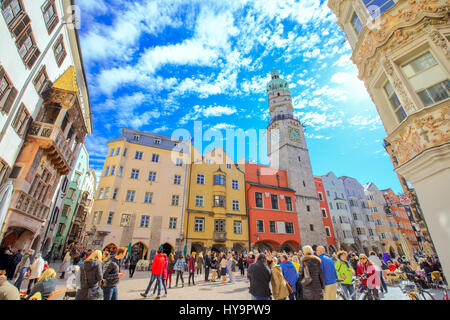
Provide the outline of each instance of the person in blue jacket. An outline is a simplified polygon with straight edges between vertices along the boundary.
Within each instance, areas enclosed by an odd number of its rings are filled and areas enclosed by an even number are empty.
[[[289,294],[289,299],[291,300],[295,300],[295,295],[297,286],[297,282],[299,278],[297,271],[292,261],[288,260],[287,255],[282,255],[281,257],[281,261],[280,265],[282,270],[282,273],[285,279],[289,284],[293,290],[293,292]]]
[[[318,246],[316,250],[318,257],[322,260],[321,267],[325,281],[324,300],[336,300],[337,290],[337,274],[336,270],[335,265],[332,259],[325,255],[325,248],[322,246]]]

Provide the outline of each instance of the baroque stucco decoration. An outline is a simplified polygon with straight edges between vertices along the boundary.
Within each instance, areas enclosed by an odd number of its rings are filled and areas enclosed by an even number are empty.
[[[411,100],[407,93],[403,82],[399,78],[394,69],[392,62],[384,55],[382,65],[397,95],[406,111],[410,111],[411,112],[417,109],[417,108]]]
[[[366,28],[367,31],[363,32],[353,51],[352,60],[357,66],[359,70],[359,78],[364,79],[371,77],[378,64],[380,52],[386,52],[406,41],[421,35],[423,30],[430,32],[431,38],[435,44],[441,47],[447,46],[445,38],[435,28],[433,32],[429,28],[433,25],[446,24],[448,20],[448,14],[450,10],[450,5],[444,0],[408,0],[409,6],[405,8],[401,6],[401,1],[393,8],[392,14],[386,13],[381,16],[376,29],[372,29]],[[446,48],[446,54],[448,57],[448,48]]]
[[[393,134],[389,139],[393,148],[393,152],[397,159],[399,165],[401,165],[414,157],[418,154],[427,149],[447,143],[450,141],[450,106],[441,107],[420,117],[420,116],[403,129],[396,134]]]

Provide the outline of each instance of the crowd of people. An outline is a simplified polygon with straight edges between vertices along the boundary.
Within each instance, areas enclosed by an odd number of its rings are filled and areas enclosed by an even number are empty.
[[[157,294],[154,299],[160,299],[162,288],[166,298],[169,288],[185,285],[184,273],[188,274],[187,286],[196,286],[196,280],[204,274],[204,282],[235,282],[237,273],[244,279],[248,279],[251,298],[255,300],[336,300],[338,284],[350,299],[356,300],[355,290],[367,290],[371,299],[378,299],[388,292],[386,281],[388,274],[397,272],[415,273],[423,278],[424,288],[430,282],[432,273],[438,271],[442,274],[442,268],[437,257],[414,256],[419,267],[415,270],[411,268],[411,263],[401,256],[390,257],[388,253],[377,254],[373,251],[368,255],[341,251],[328,256],[323,246],[304,246],[299,252],[251,252],[247,253],[207,251],[203,253],[194,251],[187,255],[171,253],[167,254],[160,248],[150,262],[150,278],[146,290],[139,294],[145,298]],[[76,273],[76,282],[74,298],[78,300],[118,300],[118,283],[125,275],[124,269],[128,269],[129,279],[133,277],[138,263],[142,257],[136,252],[128,253],[126,248],[117,248],[109,250],[86,250],[80,248],[64,251],[58,271],[60,279],[65,279],[70,271]],[[35,299],[47,299],[55,289],[58,282],[57,272],[39,254],[30,249],[23,254],[19,251],[13,253],[10,248],[3,248],[0,253],[0,300]],[[27,291],[20,291],[23,280],[28,280]],[[355,286],[356,278],[360,287]]]

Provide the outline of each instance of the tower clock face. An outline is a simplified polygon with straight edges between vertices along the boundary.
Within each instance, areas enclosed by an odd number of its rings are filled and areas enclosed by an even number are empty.
[[[301,137],[300,135],[300,131],[297,129],[295,128],[291,128],[290,126],[289,131],[289,138],[294,141],[300,141]]]

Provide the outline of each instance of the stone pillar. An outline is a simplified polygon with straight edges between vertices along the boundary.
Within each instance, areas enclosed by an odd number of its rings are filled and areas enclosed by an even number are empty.
[[[161,244],[161,236],[162,220],[162,216],[153,216],[152,223],[150,240],[149,241],[149,250],[158,250]]]

